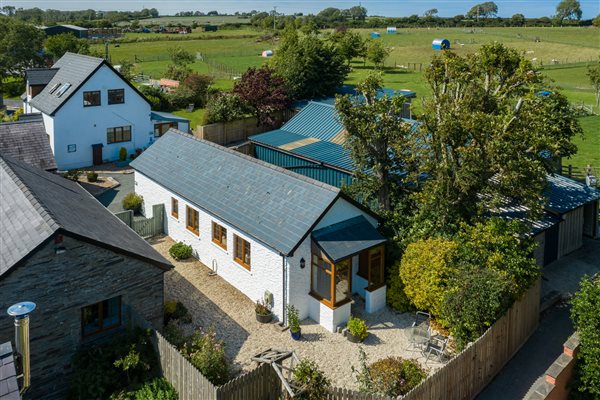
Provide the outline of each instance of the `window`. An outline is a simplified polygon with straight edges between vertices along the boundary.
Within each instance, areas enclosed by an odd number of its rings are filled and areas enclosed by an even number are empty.
[[[121,127],[107,128],[107,144],[123,142],[127,142],[131,141],[131,126],[125,126]]]
[[[212,241],[217,244],[221,247],[226,250],[227,248],[227,229],[220,225],[214,222],[212,222]]]
[[[60,82],[55,84],[50,88],[49,93],[49,94],[53,94],[61,85],[61,83]]]
[[[82,336],[85,337],[92,335],[115,328],[121,325],[121,298],[119,296],[90,305],[86,306],[81,309],[82,332]]]
[[[76,144],[71,144],[67,145],[67,150],[69,153],[76,152]]]
[[[251,250],[250,243],[234,234],[234,260],[245,268],[249,270],[251,269],[251,256],[250,252]]]
[[[124,89],[109,89],[108,92],[108,104],[123,104],[124,102]]]
[[[346,303],[350,300],[351,294],[351,258],[346,259],[333,264],[320,255],[313,252],[311,266],[311,294],[325,304],[332,308]]]
[[[160,137],[164,134],[171,128],[177,128],[178,126],[176,122],[168,122],[166,123],[158,123],[154,125],[154,136],[156,137]]]
[[[83,101],[84,107],[99,106],[101,105],[101,92],[99,91],[85,91],[87,92],[83,92]]]
[[[375,248],[368,250],[362,252],[359,257],[359,264],[358,275],[368,281],[368,288],[373,289],[381,286],[384,282],[384,246],[380,246]]]
[[[59,97],[61,97],[71,86],[71,84],[69,83],[65,83],[67,84],[62,85],[60,89],[56,92],[56,96]]]
[[[171,215],[176,218],[178,219],[178,200],[174,198],[171,198]]]
[[[192,232],[196,235],[199,235],[199,215],[198,211],[188,206],[186,206],[186,226],[188,230]]]

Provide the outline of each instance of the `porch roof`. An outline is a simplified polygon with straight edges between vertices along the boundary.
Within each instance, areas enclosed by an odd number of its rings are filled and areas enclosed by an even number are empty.
[[[328,257],[334,263],[346,258],[357,254],[363,251],[385,243],[386,239],[368,222],[364,216],[358,216],[314,231],[312,232],[312,238],[321,249]]]

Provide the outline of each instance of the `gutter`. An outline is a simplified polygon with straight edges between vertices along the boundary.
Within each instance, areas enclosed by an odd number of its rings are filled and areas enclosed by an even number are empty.
[[[287,290],[286,267],[286,256],[280,253],[282,257],[282,293],[282,324],[284,327],[287,323],[286,309],[287,303]]]

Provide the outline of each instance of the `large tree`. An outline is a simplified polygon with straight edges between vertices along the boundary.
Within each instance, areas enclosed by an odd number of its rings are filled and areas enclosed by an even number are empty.
[[[563,19],[575,20],[573,19],[580,20],[582,16],[582,12],[579,0],[563,0],[556,6],[556,15],[559,20],[562,24]]]
[[[395,204],[402,204],[402,196],[407,187],[405,180],[413,162],[411,147],[412,125],[404,121],[402,117],[405,100],[403,96],[376,96],[382,85],[381,74],[373,74],[357,86],[359,98],[348,96],[337,98],[336,107],[347,133],[345,144],[355,165],[357,178],[352,191],[358,194],[365,203],[377,202],[379,211],[389,212]]]
[[[574,154],[577,148],[570,142],[573,136],[581,133],[581,128],[565,97],[556,92],[546,97],[536,95],[544,82],[531,64],[516,50],[496,43],[482,46],[476,53],[462,57],[448,51],[435,57],[425,75],[432,94],[425,102],[416,148],[426,179],[418,196],[420,226],[431,231],[454,232],[460,222],[471,222],[509,199],[528,207],[532,218],[539,217],[543,203],[542,192],[546,184],[546,175],[554,171],[556,159]]]
[[[43,46],[44,36],[43,31],[32,25],[10,18],[0,16],[0,106],[2,106],[2,83],[4,79],[10,76],[19,76],[23,74],[25,69],[36,65],[41,62],[41,51]]]
[[[289,93],[292,98],[301,99],[324,97],[333,95],[338,87],[342,85],[349,71],[348,67],[343,57],[333,43],[326,42],[314,35],[307,35],[301,36],[294,30],[286,30],[278,50],[272,60],[272,66],[276,74],[284,79]]]
[[[472,7],[467,14],[467,18],[485,18],[494,17],[498,13],[498,9],[497,5],[493,2],[483,2],[485,3],[478,4]]]
[[[270,127],[274,127],[276,123],[276,113],[284,110],[289,106],[290,100],[285,85],[285,81],[274,74],[272,69],[267,66],[264,66],[258,69],[254,68],[248,69],[243,75],[240,81],[236,83],[233,90],[248,106],[252,111],[259,125]]]
[[[597,62],[593,64],[588,66],[587,71],[587,75],[592,86],[594,90],[596,99],[596,107],[600,107],[600,57]]]
[[[89,42],[85,39],[79,39],[69,32],[61,34],[49,36],[44,43],[44,47],[47,55],[55,61],[62,57],[67,52],[83,54],[89,54]]]
[[[371,40],[367,45],[367,59],[375,64],[375,68],[378,68],[382,66],[389,55],[391,51],[383,44],[381,40]]]
[[[346,30],[347,31],[337,32],[330,37],[335,44],[341,56],[346,60],[348,64],[356,57],[364,57],[366,53],[366,44],[359,33]]]

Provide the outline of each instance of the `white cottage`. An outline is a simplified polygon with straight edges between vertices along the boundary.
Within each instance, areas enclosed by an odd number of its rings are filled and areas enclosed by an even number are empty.
[[[311,318],[332,332],[349,319],[353,293],[364,297],[366,312],[373,312],[385,307],[386,288],[384,278],[384,238],[377,231],[378,221],[375,215],[343,194],[340,189],[297,174],[173,129],[169,131],[131,164],[135,171],[135,189],[144,199],[144,213],[150,218],[153,204],[165,204],[165,231],[175,240],[191,245],[197,258],[254,301],[264,298],[265,292],[273,294],[273,311],[276,317],[284,322],[286,305],[291,304],[298,307],[301,319]]]
[[[166,122],[179,127],[180,119],[176,117],[168,120],[168,115],[160,113],[151,115],[151,107],[149,101],[128,81],[108,63],[104,59],[66,52],[50,69],[34,69],[26,71],[27,85],[26,92],[23,97],[25,113],[41,113],[47,135],[59,170],[64,170],[100,164],[104,162],[118,160],[121,147],[127,148],[127,154],[134,154],[136,149],[144,149],[163,133],[163,126]]]

